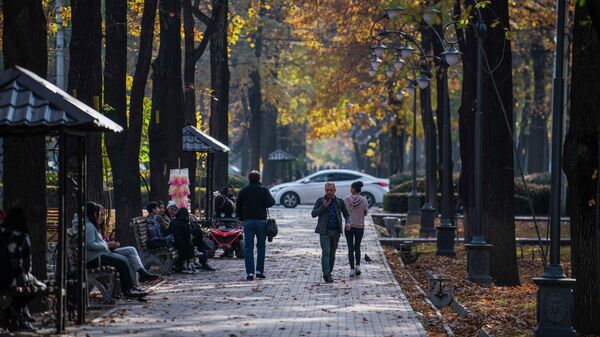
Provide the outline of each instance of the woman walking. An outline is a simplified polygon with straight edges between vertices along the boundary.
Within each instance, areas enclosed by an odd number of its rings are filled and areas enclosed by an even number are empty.
[[[360,247],[361,241],[364,234],[364,219],[367,214],[368,202],[365,197],[361,196],[360,194],[363,184],[361,181],[357,181],[351,184],[351,195],[350,195],[343,199],[350,216],[350,223],[345,225],[345,236],[347,241],[349,262],[351,269],[349,276],[353,277],[361,274],[360,265],[361,252]]]

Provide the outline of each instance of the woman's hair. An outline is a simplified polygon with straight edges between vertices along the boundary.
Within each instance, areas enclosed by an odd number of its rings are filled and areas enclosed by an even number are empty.
[[[28,233],[26,222],[26,214],[24,210],[20,207],[15,207],[8,210],[4,224],[5,227],[10,230],[19,231],[24,233]]]
[[[99,210],[99,205],[94,202],[87,202],[86,205],[86,209],[85,213],[86,219],[96,226],[97,217]]]
[[[163,206],[165,206],[166,208],[166,203],[164,201],[160,200],[159,200],[156,202],[158,207]]]
[[[156,202],[152,201],[147,204],[146,209],[148,212],[149,213],[153,212],[151,211],[153,210],[159,206],[160,205]]]
[[[360,181],[356,181],[351,184],[351,189],[353,189],[357,192],[360,193],[362,189],[363,185],[364,184]]]
[[[97,203],[93,202],[87,202],[86,205],[86,213],[85,215],[87,220],[89,221],[97,228],[99,232],[104,233],[106,229],[105,222],[106,217],[105,219],[104,217],[101,223],[97,223],[97,218],[100,212],[104,210],[103,206]]]
[[[187,208],[185,207],[181,207],[183,208],[179,208],[176,213],[175,216],[176,219],[185,220],[189,220],[189,212]]]

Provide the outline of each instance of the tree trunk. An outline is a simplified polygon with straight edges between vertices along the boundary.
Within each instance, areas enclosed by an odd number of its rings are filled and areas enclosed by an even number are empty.
[[[248,89],[248,98],[251,115],[249,129],[250,153],[250,170],[259,170],[260,168],[262,137],[262,128],[263,124],[262,111],[262,99],[260,78],[260,74],[258,68],[252,70],[249,76],[250,80],[250,85]]]
[[[268,155],[277,149],[278,144],[277,129],[277,118],[278,112],[276,107],[270,103],[264,105],[265,118],[263,118],[263,124],[262,128],[263,132],[261,151],[261,155],[263,164],[263,170],[262,175],[264,183],[270,183],[275,176],[275,172],[277,164],[276,162],[268,161]],[[292,172],[290,176],[294,174]]]
[[[79,100],[101,111],[102,81],[102,27],[101,0],[71,0],[72,14],[72,31],[70,43],[70,60],[67,92],[74,95]],[[104,204],[104,189],[101,140],[101,133],[90,133],[87,137],[86,144],[87,166],[86,174],[88,199]],[[69,151],[75,151],[75,142],[69,142]],[[98,101],[98,106],[94,106],[94,100]]]
[[[441,173],[441,166],[438,166],[438,155],[440,159],[442,152],[437,152],[438,136],[435,123],[433,119],[433,113],[431,105],[431,86],[426,90],[420,90],[420,95],[423,130],[427,130],[427,124],[431,125],[430,131],[430,135],[424,135],[429,138],[427,144],[429,148],[424,150],[431,152],[431,159],[433,159],[433,163],[425,163],[431,168],[431,176],[426,179],[430,179],[429,190],[430,202],[433,208],[438,209],[437,189],[438,181],[438,177],[436,173]],[[444,50],[439,39],[431,37],[433,33],[431,29],[427,29],[424,25],[421,25],[421,31],[423,38],[423,47],[426,53],[429,53],[433,47],[434,55],[440,55]],[[443,107],[443,94],[448,94],[436,89],[437,109],[436,114],[438,118],[438,127],[441,132],[443,123],[442,105]],[[436,84],[437,88],[442,88],[441,75],[441,71],[436,71]],[[449,190],[453,195],[454,191],[452,183]],[[441,30],[440,26],[434,26],[432,29]]]
[[[126,142],[125,151],[117,150],[124,166],[117,171],[113,170],[113,181],[116,177],[120,184],[114,184],[116,217],[122,229],[118,234],[119,241],[128,232],[124,226],[129,219],[141,215],[142,205],[139,166],[139,158],[143,119],[143,105],[145,94],[145,90],[151,62],[155,20],[158,0],[145,0],[142,17],[138,57],[136,65],[132,84],[130,102],[129,124],[125,134]]]
[[[10,137],[4,137],[4,163],[3,174],[4,190],[3,205],[6,210],[14,206],[22,207],[28,212],[28,228],[32,243],[32,262],[33,274],[39,279],[46,279],[47,250],[46,215],[47,210],[46,197],[46,179],[45,136]],[[2,8],[3,12],[3,47],[4,65],[6,69],[16,65],[24,67],[45,78],[47,74],[47,30],[45,14],[40,0],[24,0],[20,1],[4,1]]]
[[[115,229],[116,239],[123,244],[129,244],[133,241],[129,234],[128,220],[140,213],[139,204],[135,205],[136,195],[140,195],[141,200],[140,190],[138,157],[127,152],[127,146],[129,134],[126,97],[127,51],[127,0],[106,0],[106,40],[104,82],[104,92],[106,111],[106,115],[125,129],[120,133],[105,133],[105,144],[112,168],[114,195],[114,204],[116,212],[116,224]]]
[[[152,114],[149,129],[151,184],[151,200],[160,200],[168,197],[170,169],[179,168],[179,161],[182,157],[182,129],[184,125],[184,115],[182,109],[183,97],[181,71],[181,14],[182,4],[181,0],[159,0],[160,24],[160,45],[158,55],[152,65],[153,72],[152,76],[153,84]]]
[[[493,2],[481,11],[488,29],[484,41],[484,51],[489,62],[489,68],[484,59],[484,69],[494,68],[493,79],[497,86],[500,98],[497,96],[487,71],[484,71],[483,86],[483,144],[482,172],[483,180],[482,225],[486,240],[493,245],[491,253],[491,275],[497,285],[519,285],[519,278],[516,257],[514,213],[514,185],[512,135],[513,123],[512,66],[510,41],[506,40],[502,27],[509,27],[508,2],[504,0]],[[475,74],[471,71],[465,70],[464,80],[469,86],[463,87],[463,98],[461,110],[461,148],[465,148],[461,153],[463,167],[462,180],[467,186],[463,190],[466,194],[465,203],[469,224],[474,210],[474,203],[472,199],[474,187],[474,155],[473,142],[474,138]],[[472,56],[477,49],[473,29],[468,29],[466,43],[474,48],[462,49],[466,53],[464,61],[466,68],[477,69],[476,58]],[[501,24],[491,29],[491,24],[497,18]]]
[[[525,101],[523,107],[521,111],[521,120],[520,131],[518,141],[518,154],[520,163],[523,175],[528,173],[527,169],[528,165],[529,151],[530,147],[528,145],[529,120],[529,116],[531,107],[531,101],[530,88],[531,78],[529,70],[527,66],[523,72],[523,76],[525,97]],[[520,167],[516,167],[517,173]]]
[[[528,144],[529,148],[528,173],[533,173],[548,172],[548,167],[549,149],[547,121],[549,110],[549,100],[546,99],[546,92],[545,88],[548,81],[548,69],[550,68],[548,54],[540,41],[535,41],[532,46],[533,60],[534,84],[534,108],[531,112],[531,119]]]
[[[230,75],[228,65],[227,21],[228,15],[228,0],[212,0],[213,7],[220,3],[223,7],[215,21],[216,25],[215,33],[211,36],[210,45],[211,83],[211,88],[215,99],[211,100],[210,134],[225,145],[229,145],[228,130],[228,121],[229,85]],[[220,188],[228,184],[228,153],[219,153],[215,155],[215,166],[214,186]]]
[[[582,335],[599,334],[600,330],[599,283],[598,269],[599,265],[597,257],[598,249],[596,238],[599,234],[599,225],[597,221],[597,209],[592,202],[597,193],[598,183],[598,149],[600,114],[598,108],[600,104],[600,42],[591,25],[582,23],[587,20],[588,15],[586,7],[576,5],[573,36],[571,107],[569,115],[569,129],[565,139],[563,156],[564,170],[568,180],[568,185],[571,238],[571,254],[572,274],[576,281],[574,292],[575,311],[574,316],[574,324],[577,332]]]
[[[194,39],[194,18],[192,12],[192,0],[183,0],[183,7],[184,47],[184,52],[185,56],[184,69],[183,103],[184,115],[185,120],[183,124],[196,126],[197,120],[195,112],[195,77],[196,63],[193,57],[195,48]],[[189,197],[193,210],[200,207],[196,199],[195,191],[196,181],[196,153],[188,152],[184,152],[182,160],[182,166],[189,169],[190,193]]]
[[[251,165],[250,164],[250,141],[249,132],[248,128],[244,128],[242,132],[243,132],[242,136],[242,140],[240,143],[242,155],[241,156],[241,173],[244,177],[249,173]],[[242,106],[242,110],[244,114],[245,118],[245,125],[248,125],[248,121],[251,114],[248,105],[248,99],[246,95],[242,95],[241,100]]]

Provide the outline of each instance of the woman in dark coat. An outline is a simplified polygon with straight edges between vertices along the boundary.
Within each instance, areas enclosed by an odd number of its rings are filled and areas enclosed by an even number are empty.
[[[46,290],[46,285],[38,280],[31,274],[32,266],[32,254],[30,237],[27,228],[25,211],[20,207],[9,209],[1,231],[1,249],[0,256],[2,256],[2,276],[3,274],[1,288],[8,289],[14,289],[19,287],[28,288],[36,288],[39,290]],[[34,330],[30,323],[33,320],[27,309],[27,304],[35,297],[31,296],[18,296],[14,297],[6,313],[9,318],[9,330],[15,330],[32,331]]]
[[[196,271],[193,265],[188,261],[194,258],[194,244],[193,246],[189,218],[189,211],[185,208],[179,208],[174,219],[169,223],[169,228],[174,237],[174,246],[178,254],[178,258],[175,264],[175,269],[177,272],[188,273],[193,273]]]

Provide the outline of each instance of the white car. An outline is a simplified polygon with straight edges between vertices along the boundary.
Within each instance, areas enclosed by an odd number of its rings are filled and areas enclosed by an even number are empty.
[[[336,195],[342,199],[351,193],[350,189],[352,183],[359,180],[363,182],[363,187],[361,193],[369,202],[369,207],[383,202],[383,197],[385,193],[389,192],[389,179],[381,179],[356,171],[341,169],[333,169],[320,171],[294,182],[286,183],[274,186],[270,188],[270,192],[277,204],[280,204],[287,208],[293,208],[300,204],[314,204],[318,198],[325,195],[324,186],[326,182],[333,182],[336,186]]]

